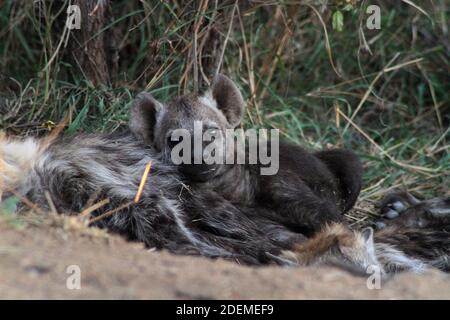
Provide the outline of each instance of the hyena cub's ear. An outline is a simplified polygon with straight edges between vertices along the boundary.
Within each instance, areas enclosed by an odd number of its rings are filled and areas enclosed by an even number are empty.
[[[218,109],[222,111],[226,118],[228,122],[233,128],[238,126],[243,118],[245,106],[244,101],[240,92],[236,85],[227,77],[223,75],[218,74],[213,81],[212,85],[210,90],[213,97],[217,104]]]
[[[155,99],[152,95],[146,92],[142,92],[137,95],[132,104],[130,112],[129,127],[132,132],[140,138],[147,144],[152,144],[154,139],[154,130],[156,123],[158,114],[163,108],[162,104]]]

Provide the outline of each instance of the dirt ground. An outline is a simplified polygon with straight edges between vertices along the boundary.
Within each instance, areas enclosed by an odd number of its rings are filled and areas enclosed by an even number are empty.
[[[403,274],[383,284],[380,290],[368,290],[366,283],[367,279],[354,277],[344,271],[328,268],[322,269],[266,267],[254,268],[241,266],[231,262],[195,257],[175,256],[168,253],[148,250],[135,243],[128,243],[118,236],[108,235],[102,231],[92,229],[84,230],[71,227],[66,221],[63,227],[45,224],[21,228],[0,222],[0,298],[5,299],[265,299],[409,299],[435,299],[450,298],[450,276],[435,270],[424,275]],[[67,268],[72,265],[79,266],[81,272],[80,289],[67,289],[67,279],[72,275],[67,273]]]

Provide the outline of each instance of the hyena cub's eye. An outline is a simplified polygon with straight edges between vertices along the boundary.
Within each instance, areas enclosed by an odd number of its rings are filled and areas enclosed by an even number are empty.
[[[211,128],[207,128],[205,133],[207,133],[210,137],[215,138],[216,134],[217,135],[219,131],[219,129],[215,127],[209,127]]]

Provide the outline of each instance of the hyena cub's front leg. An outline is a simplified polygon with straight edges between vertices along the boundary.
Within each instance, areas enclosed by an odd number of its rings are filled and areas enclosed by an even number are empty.
[[[410,193],[405,191],[399,191],[387,195],[380,203],[380,210],[383,218],[375,223],[376,227],[380,229],[392,224],[410,227],[424,228],[426,227],[450,229],[450,197],[439,197],[426,200],[421,200]]]

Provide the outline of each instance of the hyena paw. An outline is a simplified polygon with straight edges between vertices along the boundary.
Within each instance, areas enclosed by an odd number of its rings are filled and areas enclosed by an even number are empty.
[[[396,192],[387,195],[381,202],[380,206],[380,210],[383,218],[390,219],[394,219],[399,217],[403,213],[410,207],[420,203],[420,200],[419,200],[408,192]]]
[[[431,226],[448,227],[450,226],[450,197],[447,196],[425,200],[421,201],[409,193],[405,192],[391,194],[386,196],[381,203],[380,207],[382,218],[374,224],[377,229],[381,229],[392,224],[418,228],[423,228]]]
[[[379,205],[381,216],[382,214],[382,220],[376,221],[374,225],[376,229],[381,229],[385,227],[389,224],[389,221],[399,218],[403,214],[410,208],[420,203],[420,200],[415,197],[409,193],[404,191],[399,191],[401,192],[396,192],[386,195]]]

